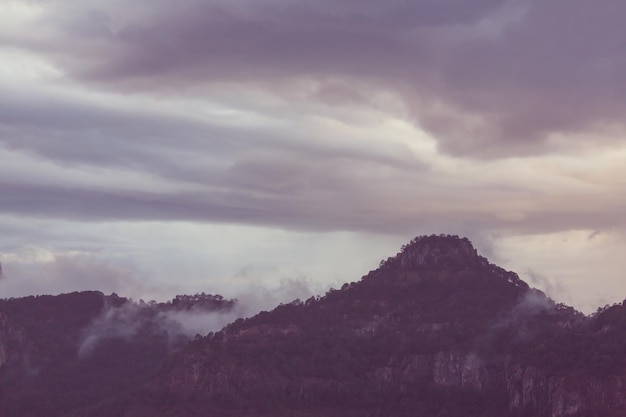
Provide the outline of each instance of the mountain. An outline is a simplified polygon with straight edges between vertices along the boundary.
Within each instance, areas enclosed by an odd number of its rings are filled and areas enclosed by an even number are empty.
[[[179,296],[167,303],[136,303],[113,294],[108,296],[96,291],[88,291],[54,296],[37,296],[0,300],[0,416],[49,416],[84,415],[84,408],[130,392],[147,381],[159,368],[167,355],[191,340],[177,320],[180,315],[230,311],[235,305],[234,301],[211,295]]]
[[[434,416],[445,417],[623,417],[626,409],[626,303],[607,307],[588,317],[532,289],[515,274],[490,263],[464,238],[440,235],[418,237],[357,282],[348,283],[321,296],[280,305],[273,310],[233,322],[221,330],[177,344],[166,357],[164,349],[134,378],[136,363],[122,360],[137,340],[127,340],[115,350],[98,357],[120,371],[108,374],[103,385],[123,384],[124,388],[84,398],[85,391],[65,401],[64,411],[55,415],[99,417],[112,416],[140,417],[193,416],[244,417]],[[0,344],[7,339],[1,376],[20,355],[34,356],[43,349],[27,342],[18,327],[0,323]],[[102,313],[94,312],[90,320],[77,320],[70,328],[85,335],[84,322],[89,330],[97,327]],[[145,339],[139,350],[145,353],[159,346],[165,339]],[[52,395],[38,397],[24,384],[22,398],[42,398],[41,402],[56,400]],[[74,346],[65,361],[72,364],[80,350]],[[50,340],[56,340],[57,329],[52,325]],[[68,379],[79,378],[70,369]],[[59,376],[56,384],[69,384]],[[136,361],[145,359],[137,353]]]
[[[540,292],[529,288],[517,275],[497,267],[479,255],[468,240],[452,236],[430,236],[417,238],[360,280],[318,298],[290,303],[245,320],[238,320],[221,331],[194,341],[168,359],[157,377],[146,386],[143,397],[131,405],[126,415],[135,417],[152,416],[392,416],[624,416],[625,380],[624,366],[625,306],[615,306],[588,319],[568,306],[558,305]]]

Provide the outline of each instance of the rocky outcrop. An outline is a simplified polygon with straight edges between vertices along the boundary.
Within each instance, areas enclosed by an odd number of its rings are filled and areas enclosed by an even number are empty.
[[[477,264],[487,264],[487,260],[479,256],[476,250],[468,239],[449,236],[420,236],[411,241],[409,244],[403,246],[401,251],[395,258],[403,269],[408,270],[412,270],[424,267],[441,267],[446,268],[459,265],[468,266],[473,266]]]

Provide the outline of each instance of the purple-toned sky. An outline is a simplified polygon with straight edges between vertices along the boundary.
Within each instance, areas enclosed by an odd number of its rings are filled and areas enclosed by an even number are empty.
[[[288,298],[358,279],[414,236],[433,232],[467,235],[484,255],[551,295],[586,312],[626,298],[626,3],[622,0],[583,1],[509,0],[130,0],[3,0],[0,4],[0,257],[4,269],[0,297],[95,288],[143,298],[163,298],[180,292],[271,293]]]

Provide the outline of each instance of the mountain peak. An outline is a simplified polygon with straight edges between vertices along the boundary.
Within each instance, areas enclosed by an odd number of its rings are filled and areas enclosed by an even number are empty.
[[[400,253],[396,254],[395,261],[404,269],[411,269],[428,267],[455,266],[465,266],[484,265],[489,264],[485,257],[479,256],[476,250],[469,239],[460,237],[455,235],[430,235],[428,236],[418,236],[402,247]]]
[[[479,254],[468,238],[451,235],[420,235],[401,247],[401,251],[395,256],[382,261],[380,267],[377,271],[373,271],[375,276],[384,276],[386,282],[406,283],[421,279],[434,273],[438,278],[450,281],[467,282],[469,277],[484,279],[494,279],[522,289],[527,289],[528,285],[520,279],[518,275],[491,263],[484,257]]]

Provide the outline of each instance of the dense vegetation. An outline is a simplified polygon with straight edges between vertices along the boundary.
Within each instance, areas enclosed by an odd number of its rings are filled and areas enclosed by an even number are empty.
[[[163,312],[196,309],[200,311],[222,311],[232,309],[235,301],[212,295],[179,296],[168,302],[136,302],[113,294],[108,296],[96,291],[88,291],[54,296],[33,296],[0,300],[0,347],[4,352],[4,361],[0,361],[0,416],[41,416],[84,415],[82,410],[109,398],[133,393],[154,374],[167,355],[191,340],[188,336],[172,330],[178,324],[167,319]]]

